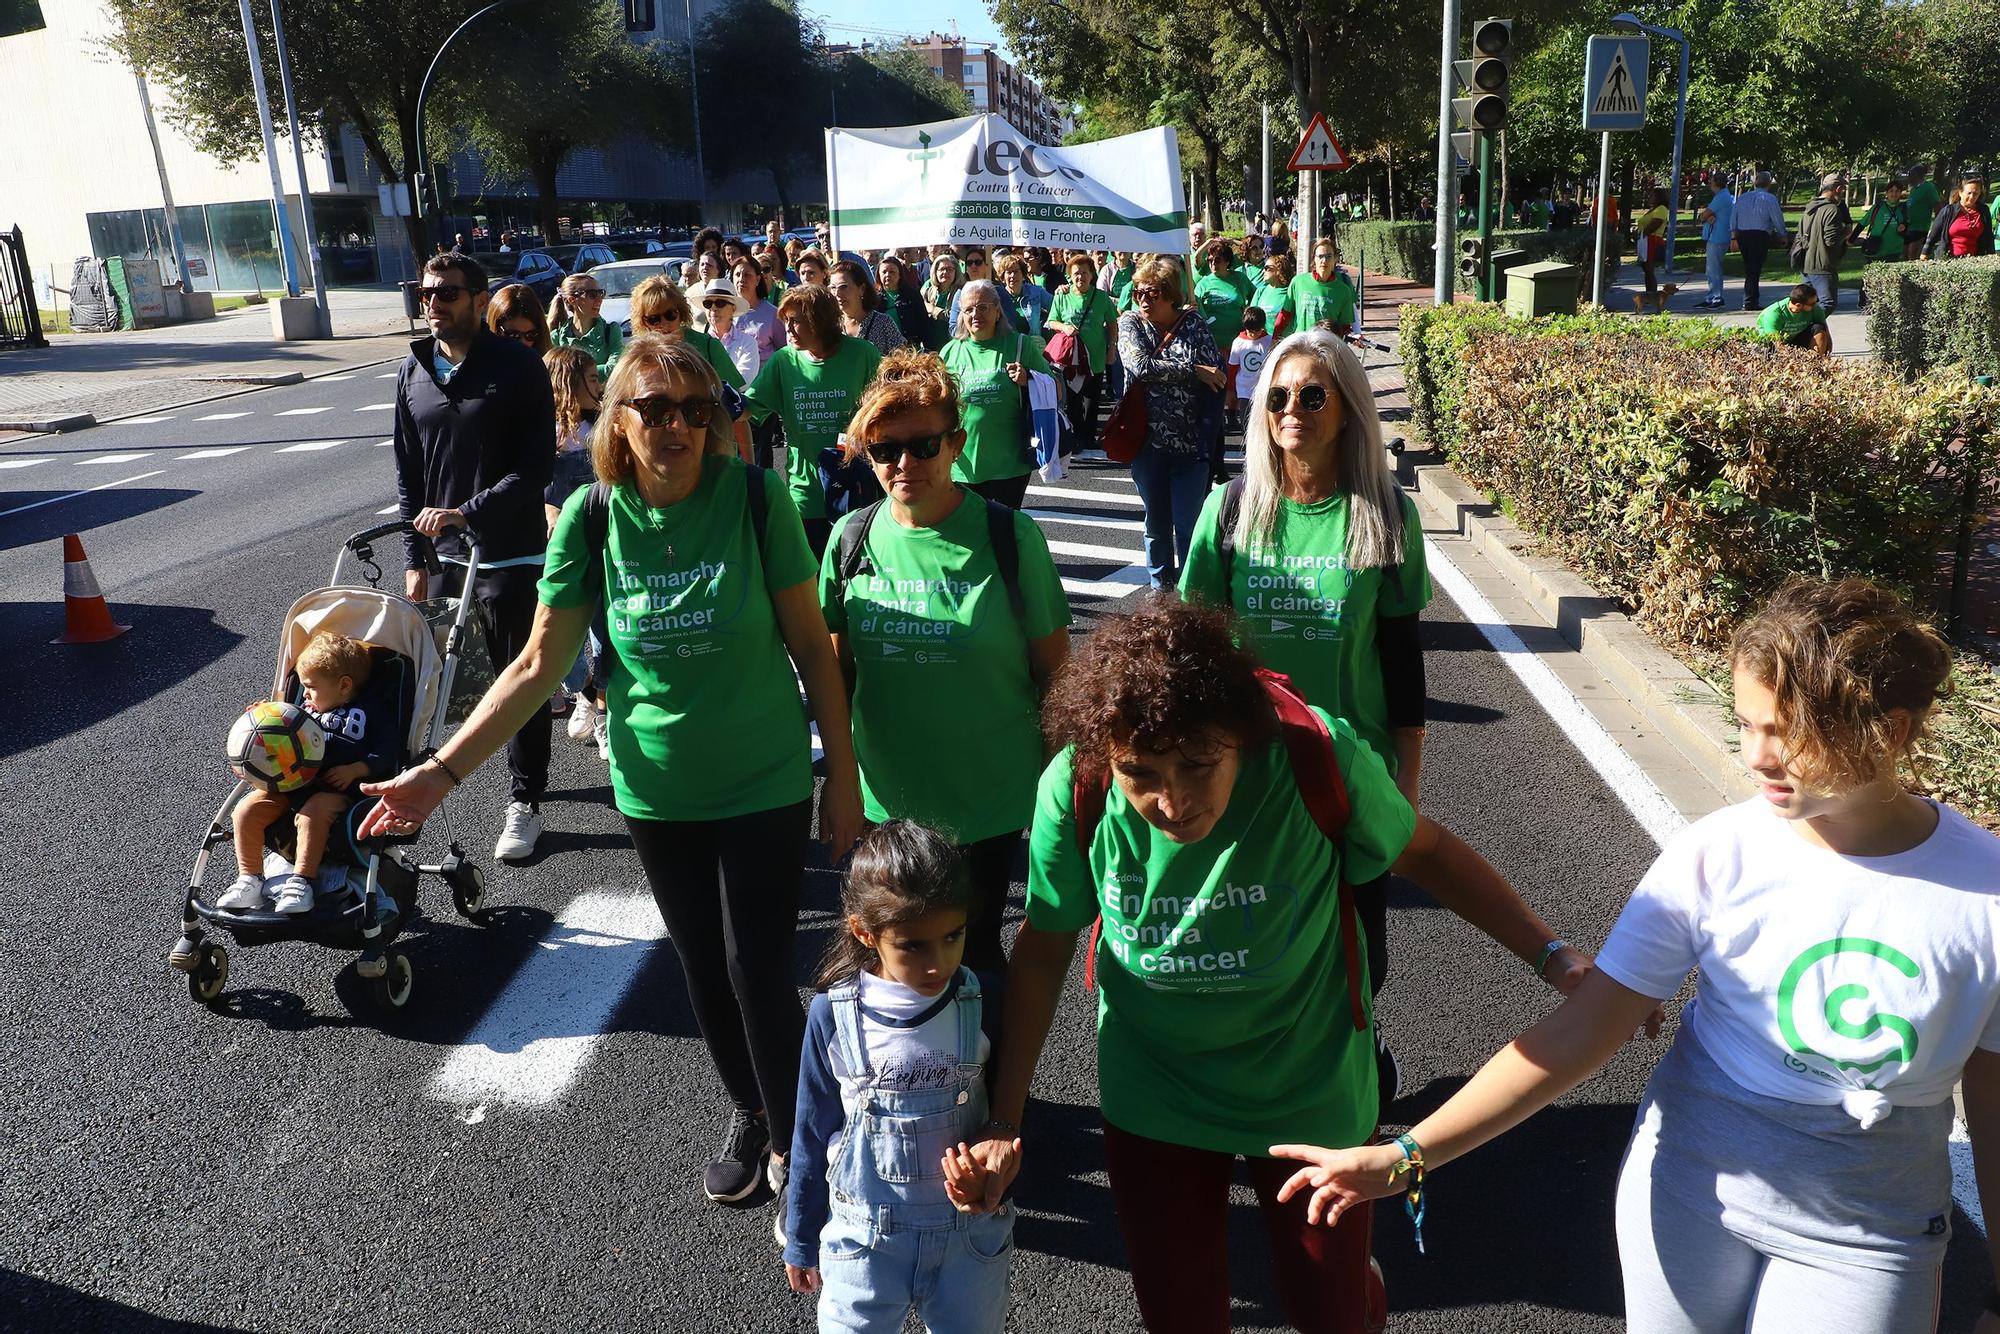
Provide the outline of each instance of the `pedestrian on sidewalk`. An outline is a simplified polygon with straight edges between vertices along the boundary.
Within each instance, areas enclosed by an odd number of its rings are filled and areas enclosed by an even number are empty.
[[[1657,282],[1657,269],[1666,261],[1668,244],[1669,196],[1664,188],[1654,187],[1650,193],[1650,208],[1634,220],[1637,255],[1644,276],[1645,290],[1634,296],[1635,313],[1643,314],[1647,306],[1651,305],[1656,313],[1663,313],[1666,302],[1679,289],[1673,283],[1661,288]]]
[[[1783,249],[1788,237],[1781,204],[1770,188],[1775,180],[1769,171],[1759,170],[1754,175],[1752,188],[1744,192],[1737,201],[1733,221],[1733,237],[1743,258],[1744,276],[1744,311],[1761,310],[1761,277],[1767,257],[1773,248]]]
[[[1983,205],[1984,184],[1976,179],[1969,178],[1961,183],[1956,199],[1942,207],[1933,221],[1925,243],[1926,254],[1933,260],[1995,254],[1994,226]]]
[[[1720,308],[1724,305],[1725,261],[1727,254],[1736,247],[1733,241],[1736,200],[1726,177],[1717,172],[1713,194],[1700,213],[1701,236],[1704,246],[1707,293],[1702,303],[1705,308]]]
[[[622,349],[623,339],[620,327],[603,318],[601,313],[605,292],[598,279],[587,273],[570,274],[562,280],[560,292],[567,309],[567,317],[555,323],[550,331],[554,346],[579,346],[589,354],[597,365],[601,377],[608,380]]]
[[[1914,260],[1923,257],[1933,219],[1943,200],[1938,187],[1931,177],[1931,166],[1927,163],[1917,163],[1907,172],[1911,185],[1907,201],[1906,238],[1905,259]]]
[[[1616,1232],[1631,1334],[1836,1328],[1843,1334],[1927,1334],[1936,1327],[1940,1272],[1952,1231],[1954,1088],[1960,1085],[1974,1158],[1987,1163],[2000,1146],[2000,840],[1948,807],[1905,790],[1897,769],[1920,741],[1951,673],[1950,647],[1892,594],[1860,579],[1786,586],[1736,635],[1730,653],[1741,754],[1759,793],[1702,819],[1671,839],[1628,901],[1586,978],[1556,1012],[1508,1045],[1438,1110],[1392,1144],[1337,1152],[1287,1144],[1272,1151],[1310,1162],[1280,1192],[1338,1228],[1372,1198],[1403,1191],[1421,1219],[1427,1178],[1587,1080],[1695,974],[1694,993],[1668,1051],[1650,1076],[1617,1183]],[[1972,1331],[2000,1332],[2000,1312],[1990,1298]]]
[[[495,334],[483,326],[488,278],[479,263],[455,251],[429,259],[417,293],[431,333],[414,341],[398,375],[393,445],[401,517],[434,542],[446,565],[441,587],[433,588],[414,541],[408,542],[406,590],[412,600],[471,595],[479,601],[488,628],[491,665],[498,675],[527,647],[535,618],[535,589],[544,559],[546,533],[540,501],[553,471],[555,416],[550,379],[540,357],[524,344]],[[556,682],[552,679],[532,710],[513,727],[507,745],[511,793],[494,856],[511,861],[531,855],[543,829],[539,805],[547,786],[551,717],[545,706]],[[481,569],[467,569],[466,531],[477,537],[482,549]]]
[[[1865,235],[1864,255],[1869,263],[1901,262],[1906,249],[1907,211],[1904,181],[1892,179],[1883,186],[1882,194],[1870,208],[1857,228],[1853,239],[1860,242]],[[1859,308],[1867,309],[1867,296],[1865,284],[1857,292]]]
[[[1132,464],[1132,478],[1143,502],[1144,549],[1152,587],[1172,587],[1183,565],[1209,481],[1206,421],[1212,408],[1218,416],[1226,379],[1225,361],[1198,310],[1185,302],[1180,266],[1166,258],[1154,258],[1138,268],[1131,290],[1137,307],[1119,318],[1117,353],[1135,391],[1145,393],[1146,435]]]
[[[1853,220],[1845,202],[1847,185],[1840,173],[1829,173],[1821,179],[1819,195],[1806,206],[1791,254],[1802,275],[1820,293],[1820,303],[1829,314],[1838,310],[1838,271],[1853,229]]]

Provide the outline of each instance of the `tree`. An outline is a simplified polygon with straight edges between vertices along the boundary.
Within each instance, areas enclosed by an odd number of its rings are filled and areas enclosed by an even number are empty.
[[[634,135],[685,151],[692,142],[688,92],[679,65],[668,61],[658,48],[633,42],[624,32],[621,7],[602,0],[543,0],[533,26],[497,24],[483,33],[474,28],[462,40],[469,46],[445,92],[433,98],[450,106],[452,120],[492,173],[526,179],[535,189],[540,229],[552,244],[560,237],[557,176],[565,160],[578,148],[602,147]]]
[[[1992,75],[2000,63],[2000,0],[1927,0],[1915,10],[1921,21],[1921,36],[1909,45],[1917,52],[1916,62],[1926,73],[1922,96],[1909,101],[1926,103],[1940,113],[1923,146],[1926,152],[1943,158],[1950,169],[1972,162],[1993,163],[2000,155],[2000,83]]]

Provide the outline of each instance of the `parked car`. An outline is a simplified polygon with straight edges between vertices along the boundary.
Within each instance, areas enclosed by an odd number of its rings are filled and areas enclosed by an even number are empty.
[[[645,236],[615,237],[608,243],[619,261],[639,259],[664,253],[666,247],[657,237]]]
[[[610,245],[601,241],[545,248],[544,252],[548,255],[569,274],[589,272],[600,264],[613,262],[619,258]]]
[[[620,261],[600,265],[591,271],[605,292],[605,299],[600,313],[603,318],[618,325],[627,336],[631,335],[630,300],[632,291],[644,280],[667,271],[667,260],[657,257]]]
[[[566,272],[547,252],[538,249],[509,254],[494,252],[477,253],[470,256],[481,264],[489,275],[489,290],[494,292],[511,283],[519,283],[529,286],[544,304],[552,301]]]

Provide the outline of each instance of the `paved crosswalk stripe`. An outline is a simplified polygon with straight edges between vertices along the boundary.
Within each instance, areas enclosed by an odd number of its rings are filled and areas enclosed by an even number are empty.
[[[396,513],[400,510],[400,504],[392,504],[376,511],[376,515],[386,515]]]
[[[51,461],[53,460],[49,456],[0,459],[0,469],[19,469]]]
[[[282,411],[274,415],[281,416],[312,415],[332,410],[330,406],[314,407],[298,408]]]
[[[1060,580],[1067,595],[1074,597],[1107,598],[1123,598],[1146,590],[1150,585],[1149,575],[1143,566],[1135,565],[1127,567],[1101,579],[1094,580],[1065,576]]]
[[[541,937],[532,953],[435,1076],[430,1091],[435,1099],[466,1106],[497,1102],[519,1106],[545,1106],[556,1101],[577,1079],[620,1002],[665,931],[656,905],[648,892],[601,888],[584,892],[568,904]]]
[[[301,452],[314,452],[326,450],[345,443],[345,440],[333,440],[304,442],[274,451],[278,453]]]
[[[1143,533],[1143,521],[1135,519],[1117,519],[1073,514],[1060,511],[1030,509],[1023,511],[1039,521],[1138,533]]]
[[[1141,553],[1129,548],[1120,548],[1051,538],[1048,543],[1051,553],[1057,556],[1067,556],[1084,560],[1122,564],[1128,564]]]
[[[357,378],[354,374],[339,374],[315,377],[315,382],[326,383],[350,381]]]
[[[210,459],[224,457],[245,451],[247,445],[238,447],[206,448],[176,456],[177,461]]]
[[[382,404],[372,404],[359,406],[354,409],[356,411],[380,411],[391,410],[395,407],[394,403],[384,403]]]
[[[152,424],[172,420],[171,415],[153,415],[129,417],[117,420],[116,424],[122,425],[143,424]]]
[[[199,422],[231,420],[246,417],[252,414],[245,412],[221,412],[206,415],[193,419]]]
[[[1131,508],[1143,508],[1143,501],[1138,495],[1120,491],[1090,489],[1079,486],[1061,486],[1030,484],[1027,489],[1027,495],[1051,499],[1058,499],[1084,505],[1098,505]]]
[[[141,452],[102,455],[86,459],[77,460],[75,466],[87,466],[127,462],[141,459],[147,456]]]

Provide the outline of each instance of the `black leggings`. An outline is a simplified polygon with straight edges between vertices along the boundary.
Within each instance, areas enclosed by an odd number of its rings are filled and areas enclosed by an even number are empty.
[[[811,800],[793,805],[714,821],[660,821],[626,817],[628,829],[682,967],[695,1016],[725,1088],[737,1109],[765,1112],[775,1151],[790,1152],[804,1023],[793,976],[794,940],[811,814]]]
[[[977,972],[1004,973],[1007,961],[1001,942],[1002,927],[1016,860],[1023,842],[1020,830],[960,846],[973,892],[973,904],[969,914],[963,963]]]
[[[487,619],[490,662],[497,677],[528,644],[538,601],[538,582],[542,573],[541,566],[514,566],[481,572],[474,584],[474,597]],[[507,743],[507,760],[511,778],[511,800],[538,808],[546,789],[551,747],[551,715],[545,707],[533,713]],[[467,575],[464,566],[446,563],[439,595],[459,597]]]

